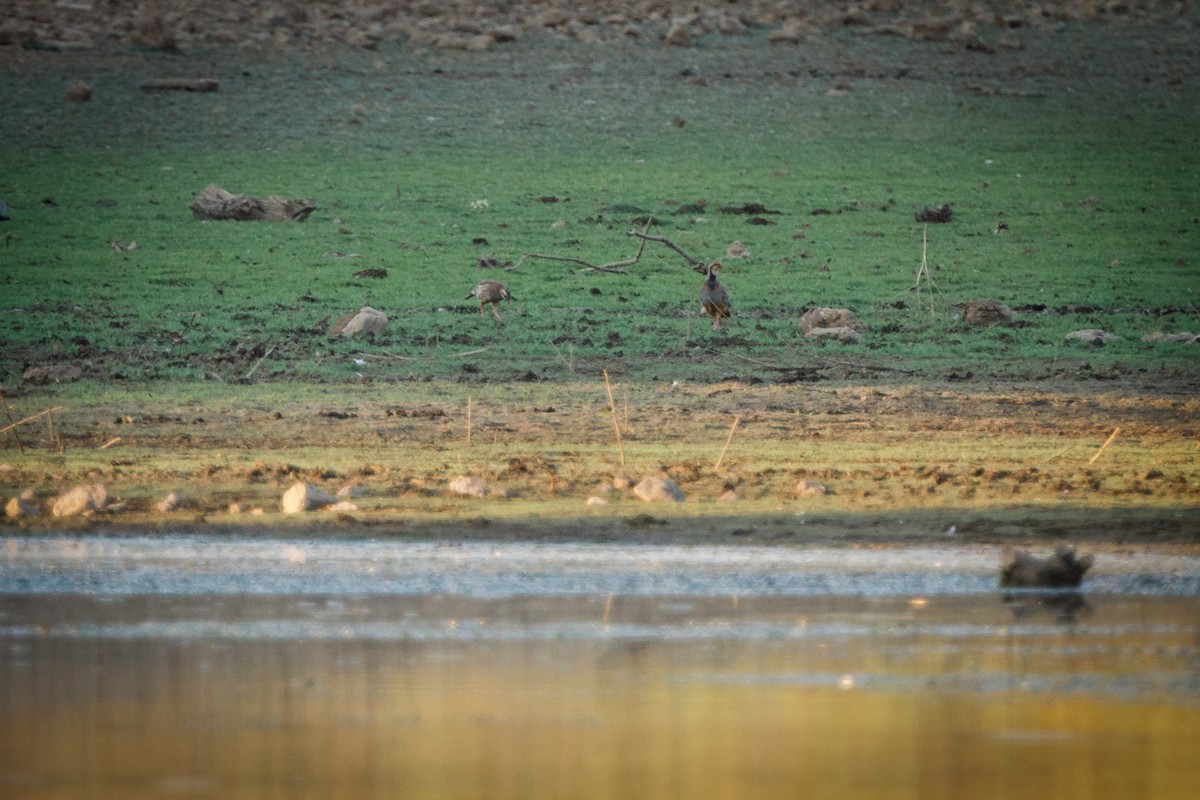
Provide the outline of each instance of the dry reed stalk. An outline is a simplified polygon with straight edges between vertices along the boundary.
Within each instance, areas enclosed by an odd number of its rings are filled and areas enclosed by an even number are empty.
[[[2,404],[7,418],[10,424],[10,428],[14,427],[14,422],[12,414],[2,393],[0,393],[0,404]],[[20,452],[24,452],[23,444],[20,439],[19,435],[14,431],[10,434],[16,439]]]
[[[603,370],[603,374],[612,417],[614,430],[619,451],[621,465],[625,466],[625,459],[621,437],[621,433],[616,411],[615,404],[607,370]]]
[[[252,376],[266,359],[268,357],[272,354],[276,346],[272,345],[256,362],[244,376],[243,380],[249,380]]]
[[[725,454],[731,442],[734,433],[740,422],[740,415],[738,415],[733,422],[723,448],[714,466],[714,472],[719,470]]]
[[[467,422],[466,443],[470,446],[472,437],[472,397],[468,394],[467,403]]]
[[[106,449],[122,441],[122,437],[118,436],[111,439],[102,445],[101,445],[99,449]]]
[[[1056,453],[1048,457],[1039,463],[1045,464],[1061,456],[1071,449],[1072,445],[1068,445],[1068,446],[1064,448]]]
[[[609,624],[610,616],[612,608],[614,595],[610,592],[607,596],[604,609],[603,624],[606,628]]]
[[[1115,438],[1119,432],[1120,429],[1118,425],[1113,431],[1104,443],[1089,461],[1089,465],[1094,463]]]

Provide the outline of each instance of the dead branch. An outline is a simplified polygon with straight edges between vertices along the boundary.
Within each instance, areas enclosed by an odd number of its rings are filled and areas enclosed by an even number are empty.
[[[641,241],[637,253],[632,257],[602,264],[594,264],[583,259],[576,257],[537,253],[524,253],[510,269],[515,270],[528,258],[537,258],[547,260],[563,261],[578,264],[584,267],[586,271],[591,271],[622,274],[630,274],[624,268],[638,263],[644,251],[645,241]],[[648,216],[643,233],[648,230],[654,218]],[[630,234],[636,234],[632,230]]]
[[[649,223],[647,223],[647,228],[641,232],[634,230],[627,231],[628,236],[636,237],[645,241],[652,241],[660,243],[673,250],[684,258],[692,267],[697,268],[705,266],[704,262],[691,256],[678,246],[663,236],[651,235],[647,233]]]
[[[38,413],[20,420],[0,429],[0,433],[15,429],[19,426],[41,417],[63,409],[63,405],[58,407],[48,408]]]
[[[524,253],[511,268],[516,271],[527,258],[534,258],[575,263],[584,267],[586,271],[592,271],[625,274],[629,272],[622,268],[636,263],[637,259],[626,259],[616,262],[611,262],[607,264],[597,265],[580,258],[538,253]]]

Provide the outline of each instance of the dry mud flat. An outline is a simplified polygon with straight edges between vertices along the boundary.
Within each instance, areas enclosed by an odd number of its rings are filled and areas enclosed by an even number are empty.
[[[96,404],[60,413],[51,451],[43,428],[25,432],[25,453],[8,444],[0,484],[8,497],[29,489],[42,514],[8,521],[10,531],[179,532],[466,539],[815,543],[987,542],[1040,544],[1065,539],[1117,546],[1141,543],[1196,547],[1200,525],[1200,477],[1195,444],[1200,403],[1185,394],[1148,394],[1134,390],[1100,393],[1074,388],[995,387],[991,392],[903,386],[746,386],[738,384],[617,388],[619,448],[603,385],[538,385],[438,388],[396,403],[386,387],[360,388],[353,397],[331,388],[326,399],[290,405],[245,399],[211,407]],[[120,505],[110,512],[58,518],[46,513],[59,493],[74,485],[100,483]],[[280,498],[300,480],[333,494],[346,485],[359,487],[350,508],[281,514]],[[618,478],[637,479],[661,475],[678,484],[685,502],[642,502]],[[450,483],[463,474],[479,476],[485,489],[481,497],[456,495]],[[190,502],[167,513],[155,508],[173,490]],[[471,441],[467,440],[467,395],[471,393]]]

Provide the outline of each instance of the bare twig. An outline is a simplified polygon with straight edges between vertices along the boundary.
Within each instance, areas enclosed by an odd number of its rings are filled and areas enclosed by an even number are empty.
[[[695,258],[686,252],[680,247],[664,237],[656,235],[650,235],[645,231],[629,230],[626,235],[649,241],[657,242],[664,245],[673,250],[685,259],[692,267],[699,267],[704,265],[704,262]]]
[[[629,267],[639,262],[645,248],[645,241],[641,241],[637,253],[632,257],[602,264],[596,264],[577,257],[538,253],[523,253],[511,269],[516,271],[527,258],[537,258],[547,260],[562,261],[581,265],[588,271],[623,274],[629,274],[623,267]],[[642,233],[648,230],[653,218],[648,216]],[[630,234],[637,234],[631,230]]]
[[[16,427],[13,425],[14,421],[11,412],[3,395],[3,393],[0,393],[0,404],[3,404],[4,411],[11,427]],[[24,452],[23,444],[18,434],[14,430],[11,435],[16,439],[19,448],[21,452]]]
[[[922,243],[922,252],[921,263],[917,273],[915,284],[908,290],[917,292],[917,305],[920,309],[920,299],[922,276],[930,290],[930,304],[931,318],[936,312],[935,303],[936,299],[934,293],[941,294],[940,289],[933,280],[928,266],[927,255],[927,240],[928,222],[923,226]]]
[[[49,408],[11,424],[0,430],[0,432],[6,432],[26,423],[41,417],[64,409],[65,407],[60,406],[58,407]]]
[[[628,274],[622,267],[632,265],[637,259],[627,259],[602,265],[594,264],[583,259],[575,257],[538,253],[525,253],[517,260],[512,269],[517,269],[528,258],[534,258],[575,263],[583,266],[585,270],[611,273]]]
[[[109,440],[99,447],[99,449],[106,449],[121,442],[123,438],[119,436],[113,438]]]
[[[472,432],[472,397],[468,394],[467,403],[467,421],[466,426],[467,430],[466,437],[467,446],[471,444]]]
[[[636,264],[642,259],[642,253],[646,247],[646,241],[643,240],[637,247],[637,253],[631,258],[624,258],[617,261],[610,261],[606,264],[596,264],[573,255],[553,255],[549,253],[522,253],[516,264],[512,265],[513,270],[522,265],[527,258],[539,258],[551,261],[568,261],[572,264],[577,264],[583,267],[584,271],[595,272],[615,272],[619,275],[629,275],[629,271],[622,268]],[[650,228],[650,223],[654,222],[654,217],[646,217],[646,226],[642,230],[643,236]],[[630,235],[637,235],[635,231],[630,230]]]
[[[243,380],[248,380],[252,376],[267,357],[274,351],[275,347],[273,344],[251,368],[244,377]]]

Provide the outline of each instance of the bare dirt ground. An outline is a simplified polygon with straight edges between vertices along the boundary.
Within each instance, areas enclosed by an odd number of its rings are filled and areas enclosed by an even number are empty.
[[[32,489],[31,502],[48,510],[59,491],[79,483],[102,483],[120,505],[114,511],[70,518],[24,517],[9,523],[27,530],[406,537],[410,538],[889,544],[918,542],[1043,543],[1068,539],[1121,547],[1142,543],[1196,548],[1200,534],[1200,475],[1195,446],[1200,403],[1193,395],[1094,391],[1089,387],[1007,387],[989,391],[886,385],[749,386],[733,384],[616,388],[619,446],[602,384],[475,387],[435,386],[398,402],[386,387],[293,402],[238,394],[221,403],[170,404],[138,399],[72,405],[59,415],[51,443],[41,421],[23,432],[24,453],[9,442],[1,458],[0,484],[9,496]],[[300,480],[333,492],[351,484],[361,491],[344,510],[288,515],[279,512],[282,493]],[[686,502],[643,503],[620,478],[636,481],[648,475],[664,475],[680,485]],[[454,476],[479,475],[486,497],[458,496],[448,487]],[[172,490],[188,496],[187,505],[166,513],[154,508]],[[470,441],[465,397],[472,393]]]

